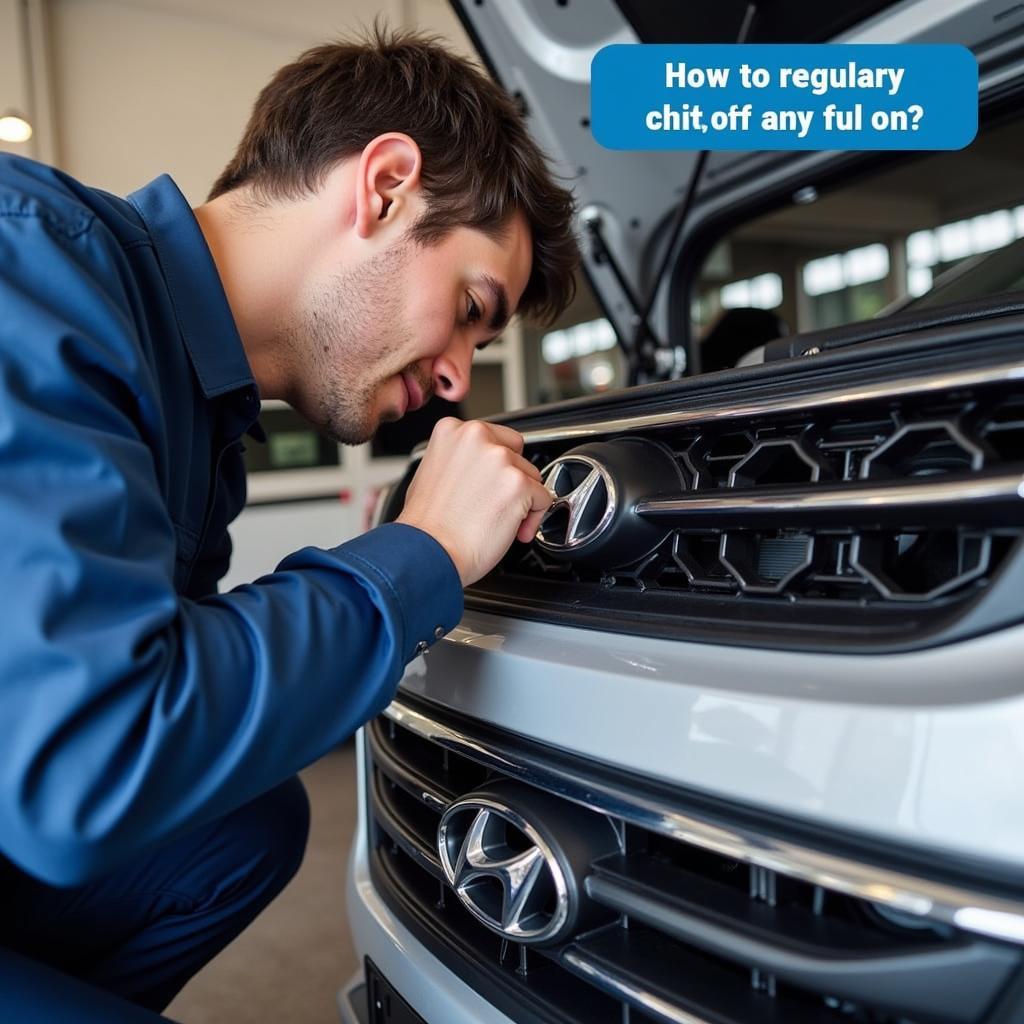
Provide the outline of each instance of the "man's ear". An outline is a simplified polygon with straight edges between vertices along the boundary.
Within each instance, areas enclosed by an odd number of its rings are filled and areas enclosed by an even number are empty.
[[[361,153],[357,167],[355,225],[358,236],[368,238],[382,227],[408,220],[410,225],[418,216],[419,210],[416,202],[419,192],[422,157],[419,147],[410,136],[400,133],[385,133],[371,140]]]

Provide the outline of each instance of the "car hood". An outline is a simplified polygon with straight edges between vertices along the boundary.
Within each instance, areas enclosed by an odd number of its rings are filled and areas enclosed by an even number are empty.
[[[698,158],[698,152],[611,151],[598,145],[590,131],[590,64],[598,49],[613,43],[655,42],[723,43],[737,41],[749,7],[756,7],[747,42],[958,42],[974,48],[985,73],[987,52],[998,49],[1000,11],[1006,8],[1005,0],[855,0],[835,6],[811,0],[748,4],[745,0],[675,3],[651,0],[450,0],[487,67],[522,107],[534,136],[551,159],[557,172],[571,182],[578,202],[584,271],[625,348],[636,335],[636,309],[660,282],[654,282],[674,216],[688,190]],[[738,205],[764,190],[766,161],[804,160],[819,175],[832,154],[779,154],[720,152],[708,155],[683,232],[673,241],[679,253],[709,200],[720,209],[726,192],[729,204]],[[660,287],[649,320],[657,344],[670,348],[672,328],[667,288]]]

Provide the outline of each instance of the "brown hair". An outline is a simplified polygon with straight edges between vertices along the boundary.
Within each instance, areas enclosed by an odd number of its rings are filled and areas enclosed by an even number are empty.
[[[279,71],[259,95],[238,150],[210,191],[210,199],[246,184],[263,200],[291,198],[316,190],[337,161],[359,154],[372,139],[388,130],[406,133],[418,143],[422,154],[421,178],[428,210],[412,230],[414,239],[424,245],[437,241],[455,227],[466,226],[499,238],[514,213],[523,212],[532,232],[533,264],[519,310],[545,322],[555,319],[573,298],[578,251],[572,228],[574,201],[570,193],[556,183],[543,153],[529,135],[519,111],[503,89],[468,61],[449,52],[436,37],[389,30],[378,21],[363,41],[334,43],[313,48]]]

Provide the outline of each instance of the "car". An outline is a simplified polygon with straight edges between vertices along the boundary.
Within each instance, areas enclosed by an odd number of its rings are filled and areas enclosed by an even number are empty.
[[[338,997],[342,1020],[413,1024],[1007,1024],[1024,1020],[1024,314],[1019,236],[1024,235],[1024,154],[1019,141],[1024,59],[1023,10],[1000,0],[756,4],[732,3],[659,4],[642,0],[462,0],[454,6],[492,72],[519,101],[537,138],[576,184],[586,277],[619,341],[626,387],[556,401],[497,417],[517,430],[557,500],[534,541],[515,545],[493,572],[467,590],[462,624],[406,670],[395,701],[358,735],[359,821],[349,864],[348,917],[362,967]],[[600,149],[589,132],[589,59],[607,42],[959,42],[979,58],[979,140],[962,153],[622,153]],[[414,451],[405,476],[383,497],[378,520],[395,518],[419,456]],[[772,315],[755,331],[756,315],[716,330],[726,312],[760,305]],[[945,269],[986,249],[999,252],[951,275]]]

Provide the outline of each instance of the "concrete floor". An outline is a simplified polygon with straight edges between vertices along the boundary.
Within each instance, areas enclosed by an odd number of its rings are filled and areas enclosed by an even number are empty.
[[[165,1013],[183,1024],[339,1024],[334,1000],[337,989],[357,969],[344,912],[344,881],[349,848],[354,829],[356,804],[354,747],[351,743],[327,756],[301,774],[311,800],[312,818],[310,839],[302,868],[284,892],[242,935],[188,984]]]

